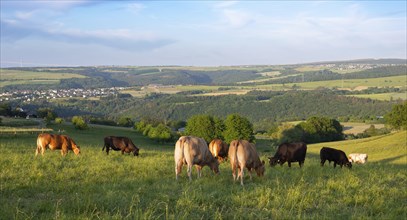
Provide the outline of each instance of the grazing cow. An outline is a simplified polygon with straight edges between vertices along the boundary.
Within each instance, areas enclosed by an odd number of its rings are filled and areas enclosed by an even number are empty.
[[[275,153],[274,157],[269,157],[269,163],[271,167],[275,166],[278,162],[281,166],[286,162],[288,162],[288,166],[291,167],[291,163],[294,162],[299,162],[300,167],[302,167],[304,163],[307,149],[307,145],[306,144],[302,142],[297,142],[299,143],[284,143],[280,145],[279,146],[276,153]]]
[[[36,157],[40,152],[42,156],[47,148],[48,148],[52,150],[59,149],[61,150],[61,155],[64,156],[68,153],[68,150],[72,150],[76,155],[80,155],[80,147],[69,137],[65,135],[61,135],[44,133],[43,134],[39,134],[37,138],[37,147],[35,155]]]
[[[235,182],[240,176],[240,180],[242,187],[243,185],[244,168],[248,168],[250,179],[252,179],[251,173],[254,168],[258,176],[263,176],[265,171],[264,161],[260,161],[260,159],[256,150],[255,145],[245,140],[235,140],[230,143],[228,154],[232,170],[233,178]]]
[[[368,159],[368,155],[367,154],[353,153],[351,154],[349,154],[348,157],[349,162],[358,164],[362,164],[366,163]]]
[[[321,166],[324,166],[325,161],[328,160],[329,162],[333,161],[334,163],[334,169],[336,166],[336,164],[340,164],[341,169],[343,165],[349,168],[353,167],[352,166],[352,163],[348,161],[348,159],[346,155],[343,151],[327,147],[323,147],[320,151]]]
[[[208,148],[207,144],[204,139],[196,137],[190,136],[181,136],[177,142],[176,142],[174,154],[175,166],[176,178],[178,181],[178,175],[181,173],[183,164],[186,164],[188,168],[187,169],[188,177],[191,182],[192,178],[191,174],[192,172],[192,166],[195,165],[198,173],[198,178],[202,177],[201,176],[201,169],[205,166],[209,166],[211,170],[215,173],[219,173],[219,163],[217,159],[213,157]]]
[[[103,152],[106,147],[106,151],[107,155],[109,154],[109,150],[110,148],[115,151],[121,151],[123,155],[125,152],[129,154],[132,152],[133,152],[134,156],[138,156],[139,154],[139,148],[137,148],[129,138],[125,137],[108,136],[104,138],[104,145],[102,149]]]
[[[211,141],[209,145],[209,149],[213,156],[218,159],[219,162],[222,162],[223,160],[227,160],[228,149],[229,147],[226,143],[219,139],[215,139]]]

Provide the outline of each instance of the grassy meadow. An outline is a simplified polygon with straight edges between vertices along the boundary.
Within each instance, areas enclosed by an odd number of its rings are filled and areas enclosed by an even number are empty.
[[[184,166],[179,182],[175,181],[173,154],[174,143],[160,144],[151,141],[128,129],[103,126],[95,126],[85,131],[77,131],[66,125],[53,125],[54,130],[62,129],[75,140],[82,150],[81,156],[76,156],[70,151],[66,157],[61,157],[60,152],[47,150],[43,157],[34,158],[36,134],[0,135],[0,206],[0,219],[195,219],[290,219],[297,218],[320,219],[405,219],[407,215],[407,184],[406,131],[367,139],[309,145],[305,166],[300,169],[297,162],[291,169],[287,165],[271,168],[267,164],[265,176],[260,178],[254,175],[251,181],[246,175],[244,188],[232,180],[231,170],[228,163],[220,164],[220,175],[213,175],[206,166],[203,170],[203,177],[196,180],[196,170],[193,170],[193,181],[189,183]],[[369,162],[364,165],[354,165],[351,170],[319,165],[319,149],[323,146],[330,146],[343,149],[348,153],[356,152],[369,154]],[[108,155],[101,151],[105,135],[120,135],[130,137],[141,149],[139,157],[112,152]],[[274,154],[275,149],[271,147],[268,140],[259,139],[256,145],[263,160]]]
[[[8,85],[31,84],[58,84],[61,79],[78,78],[85,78],[85,76],[77,74],[67,73],[61,73],[43,72],[25,71],[5,69],[0,69],[1,74],[0,83],[0,88]]]

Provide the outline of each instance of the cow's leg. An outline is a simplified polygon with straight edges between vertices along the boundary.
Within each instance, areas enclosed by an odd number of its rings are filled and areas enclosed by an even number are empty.
[[[182,169],[182,165],[183,165],[182,161],[178,161],[175,165],[176,179],[177,181],[178,179],[178,175],[181,173]]]
[[[327,161],[323,159],[322,158],[320,163],[322,167],[323,166],[325,165],[323,164]]]
[[[41,146],[38,145],[36,149],[35,156],[36,156],[40,153],[41,149]]]
[[[243,186],[244,185],[243,182],[244,168],[241,168],[240,171],[240,175],[241,185]]]
[[[292,168],[291,167],[291,161],[288,161],[288,167]]]
[[[334,160],[334,168],[336,168],[336,162]]]
[[[196,166],[196,169],[198,174],[198,178],[202,177],[201,176],[201,173],[202,167],[200,166]]]
[[[188,176],[190,181],[192,181],[192,176],[191,178],[192,172],[192,166],[188,164],[188,169],[187,170]]]
[[[248,173],[249,173],[250,180],[252,180],[252,170],[254,169],[248,169]]]
[[[108,156],[110,148],[109,146],[106,146],[106,153]]]
[[[235,182],[237,178],[237,174],[236,173],[237,167],[236,166],[232,166],[232,174],[234,182]]]
[[[299,164],[300,167],[302,167],[304,163],[304,161],[300,161]]]

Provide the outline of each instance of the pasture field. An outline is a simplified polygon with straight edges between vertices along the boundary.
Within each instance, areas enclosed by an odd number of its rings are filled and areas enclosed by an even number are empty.
[[[407,93],[405,92],[403,93],[387,93],[371,94],[367,94],[349,95],[352,96],[360,98],[367,98],[379,100],[386,100],[388,101],[392,99],[395,100],[401,99],[402,100],[407,100]]]
[[[13,70],[5,69],[0,69],[0,88],[8,85],[27,84],[52,84],[59,83],[60,79],[79,78],[85,78],[85,76],[77,74],[65,73],[40,72],[28,71]]]
[[[178,183],[175,179],[173,155],[174,143],[160,144],[151,141],[128,129],[99,126],[83,131],[76,131],[67,125],[60,125],[81,146],[82,156],[76,156],[70,151],[66,157],[61,157],[60,152],[47,150],[44,156],[34,158],[36,135],[22,134],[18,136],[0,136],[0,165],[1,169],[0,182],[0,219],[169,219],[296,219],[300,218],[315,219],[407,219],[407,192],[404,188],[407,184],[406,139],[406,131],[373,138],[310,145],[304,167],[300,169],[297,162],[290,169],[287,165],[270,168],[268,164],[264,177],[260,178],[254,175],[252,181],[246,175],[244,188],[233,181],[230,167],[227,162],[220,165],[220,175],[214,175],[205,166],[202,178],[196,180],[196,171],[193,169],[193,181],[188,181],[185,166]],[[346,153],[358,152],[369,154],[369,162],[364,165],[354,165],[352,169],[335,169],[331,166],[320,167],[318,153],[321,146],[331,146],[344,149]],[[107,156],[101,149],[105,135],[118,135],[130,137],[141,149],[139,157],[112,152]],[[259,139],[256,146],[263,160],[275,153],[270,145],[268,140]]]

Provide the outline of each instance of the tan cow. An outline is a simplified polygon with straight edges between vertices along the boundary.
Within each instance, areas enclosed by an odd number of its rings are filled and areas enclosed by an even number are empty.
[[[187,171],[190,182],[192,179],[191,175],[192,171],[192,166],[195,165],[198,173],[198,178],[201,177],[201,170],[203,166],[209,166],[215,173],[219,173],[219,164],[217,160],[212,156],[204,139],[196,137],[190,136],[181,136],[177,142],[176,142],[174,154],[175,165],[176,179],[178,180],[179,173],[181,173],[183,164],[186,164],[188,167]]]
[[[258,176],[263,176],[265,171],[265,161],[261,161],[256,150],[255,145],[245,140],[235,140],[230,143],[228,154],[232,170],[233,178],[235,182],[240,176],[240,180],[242,187],[243,185],[244,168],[248,168],[250,179],[252,179],[251,171],[254,169]]]
[[[80,147],[76,145],[76,143],[69,137],[65,135],[61,135],[44,133],[43,134],[39,134],[37,140],[37,147],[35,155],[36,157],[40,152],[43,156],[45,151],[48,148],[52,150],[59,149],[61,150],[61,155],[64,156],[68,153],[68,150],[72,150],[76,155],[80,155]]]
[[[226,143],[219,139],[215,139],[211,141],[209,145],[209,149],[213,156],[218,159],[219,162],[223,162],[222,161],[227,159],[228,150],[229,146]]]

